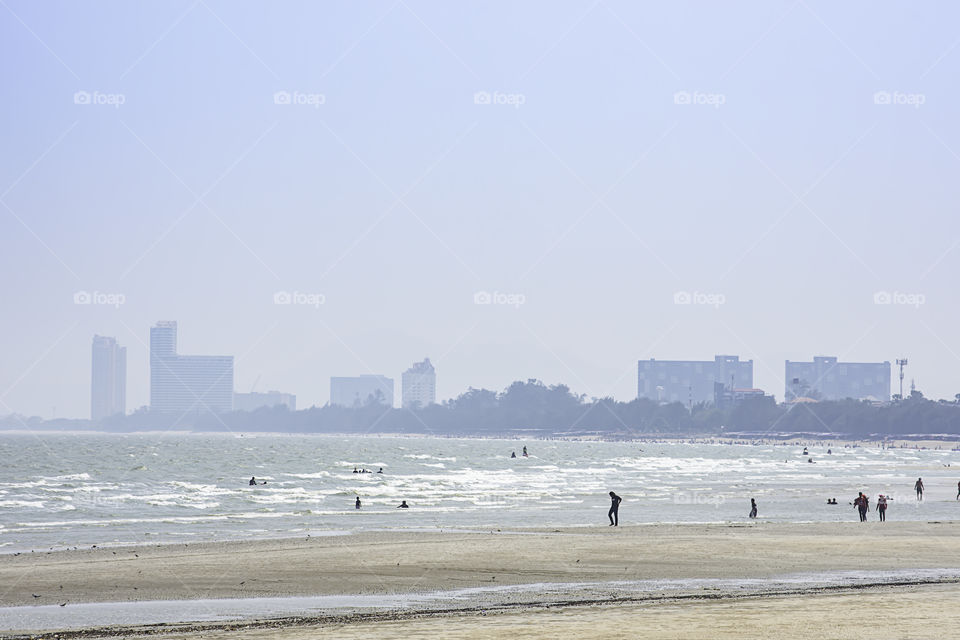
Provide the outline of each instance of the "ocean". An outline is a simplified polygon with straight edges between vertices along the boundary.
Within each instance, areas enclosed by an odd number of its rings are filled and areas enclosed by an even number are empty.
[[[0,455],[5,462],[0,477],[0,553],[97,546],[346,534],[370,530],[513,530],[524,527],[606,526],[610,490],[623,497],[620,514],[622,524],[745,522],[752,497],[758,501],[760,521],[858,521],[851,503],[859,490],[871,496],[871,522],[878,493],[891,496],[888,520],[953,520],[960,516],[957,487],[960,476],[960,452],[949,450],[886,449],[876,447],[810,446],[806,457],[799,446],[408,437],[252,434],[65,434],[0,432]],[[926,486],[925,501],[917,502],[912,486],[922,476]],[[248,486],[251,475],[267,484]],[[827,498],[837,498],[838,506],[826,505]],[[353,473],[354,466],[374,473]],[[395,508],[405,499],[410,509]],[[363,508],[353,508],[358,495]]]

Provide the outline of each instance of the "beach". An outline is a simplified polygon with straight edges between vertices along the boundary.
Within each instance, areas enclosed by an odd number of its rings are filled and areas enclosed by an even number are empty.
[[[168,545],[107,547],[0,555],[0,603],[4,607],[38,607],[65,615],[87,603],[137,603],[231,599],[281,603],[268,615],[239,615],[234,621],[167,619],[169,623],[191,623],[186,627],[145,625],[134,608],[126,622],[122,605],[112,605],[122,620],[110,625],[91,624],[79,628],[108,628],[97,635],[114,636],[161,632],[160,637],[193,637],[202,630],[205,637],[306,638],[326,631],[342,637],[362,637],[370,624],[381,638],[431,634],[436,624],[467,637],[492,637],[483,630],[488,620],[505,628],[537,621],[526,637],[551,637],[544,629],[552,625],[559,634],[593,619],[612,632],[645,619],[666,636],[683,631],[683,617],[723,622],[738,637],[746,637],[738,627],[746,619],[769,638],[796,634],[787,623],[779,636],[763,621],[782,620],[785,610],[802,620],[798,610],[837,611],[828,620],[842,626],[851,606],[897,607],[917,601],[911,612],[943,605],[940,623],[960,625],[951,612],[957,610],[960,573],[960,526],[951,522],[872,522],[865,523],[757,523],[694,525],[641,525],[473,531],[388,531],[289,539]],[[30,631],[28,615],[20,627],[6,623],[5,632]],[[852,620],[869,632],[868,613]],[[319,598],[314,606],[304,607],[297,597]]]

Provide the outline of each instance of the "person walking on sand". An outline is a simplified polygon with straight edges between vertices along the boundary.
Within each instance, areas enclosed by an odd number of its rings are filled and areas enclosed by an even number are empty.
[[[858,509],[860,518],[860,522],[866,521],[867,504],[866,497],[862,492],[858,492],[858,497],[854,500],[853,505]]]
[[[883,494],[879,494],[876,510],[878,511],[880,521],[885,523],[885,514],[887,507],[887,498]]]
[[[611,505],[608,513],[608,517],[610,521],[610,526],[618,526],[618,511],[622,498],[615,494],[616,493],[610,490],[609,495],[611,499]]]
[[[922,502],[923,496],[924,486],[922,480],[922,478],[918,478],[917,482],[915,484],[915,490],[917,494],[917,500]],[[957,487],[960,488],[960,486]]]
[[[751,509],[748,516],[752,519],[756,518],[758,513],[758,509],[757,504],[754,498],[751,498]]]

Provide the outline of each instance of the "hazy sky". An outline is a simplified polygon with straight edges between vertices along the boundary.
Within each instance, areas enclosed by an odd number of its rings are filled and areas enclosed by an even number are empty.
[[[88,417],[92,334],[113,335],[128,348],[128,410],[148,403],[148,328],[159,320],[178,320],[182,353],[236,355],[236,388],[294,392],[301,408],[327,402],[330,376],[380,373],[394,377],[428,355],[438,368],[438,398],[453,397],[469,386],[501,389],[515,379],[538,378],[593,396],[635,397],[637,359],[710,359],[719,352],[754,359],[755,384],[782,399],[784,361],[831,354],[850,361],[911,360],[907,375],[930,397],[960,393],[957,279],[960,256],[960,127],[956,81],[960,74],[960,8],[955,2],[471,2],[113,2],[0,0],[0,301],[0,413]],[[74,304],[78,291],[101,293],[88,304]],[[300,293],[288,304],[274,304],[276,292]],[[475,304],[475,293],[486,291],[492,304]],[[688,291],[691,304],[675,304],[676,293]],[[888,292],[890,304],[875,304],[876,293]]]

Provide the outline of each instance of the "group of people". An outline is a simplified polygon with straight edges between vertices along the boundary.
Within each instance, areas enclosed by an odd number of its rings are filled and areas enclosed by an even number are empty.
[[[522,450],[522,457],[529,457],[528,455],[527,448],[525,445]],[[511,458],[517,458],[516,452],[515,451],[511,453]]]
[[[370,471],[369,471],[364,468],[359,470],[358,469],[357,467],[354,467],[353,473],[374,473]],[[383,473],[383,469],[381,466],[377,472],[378,474],[382,474]]]

